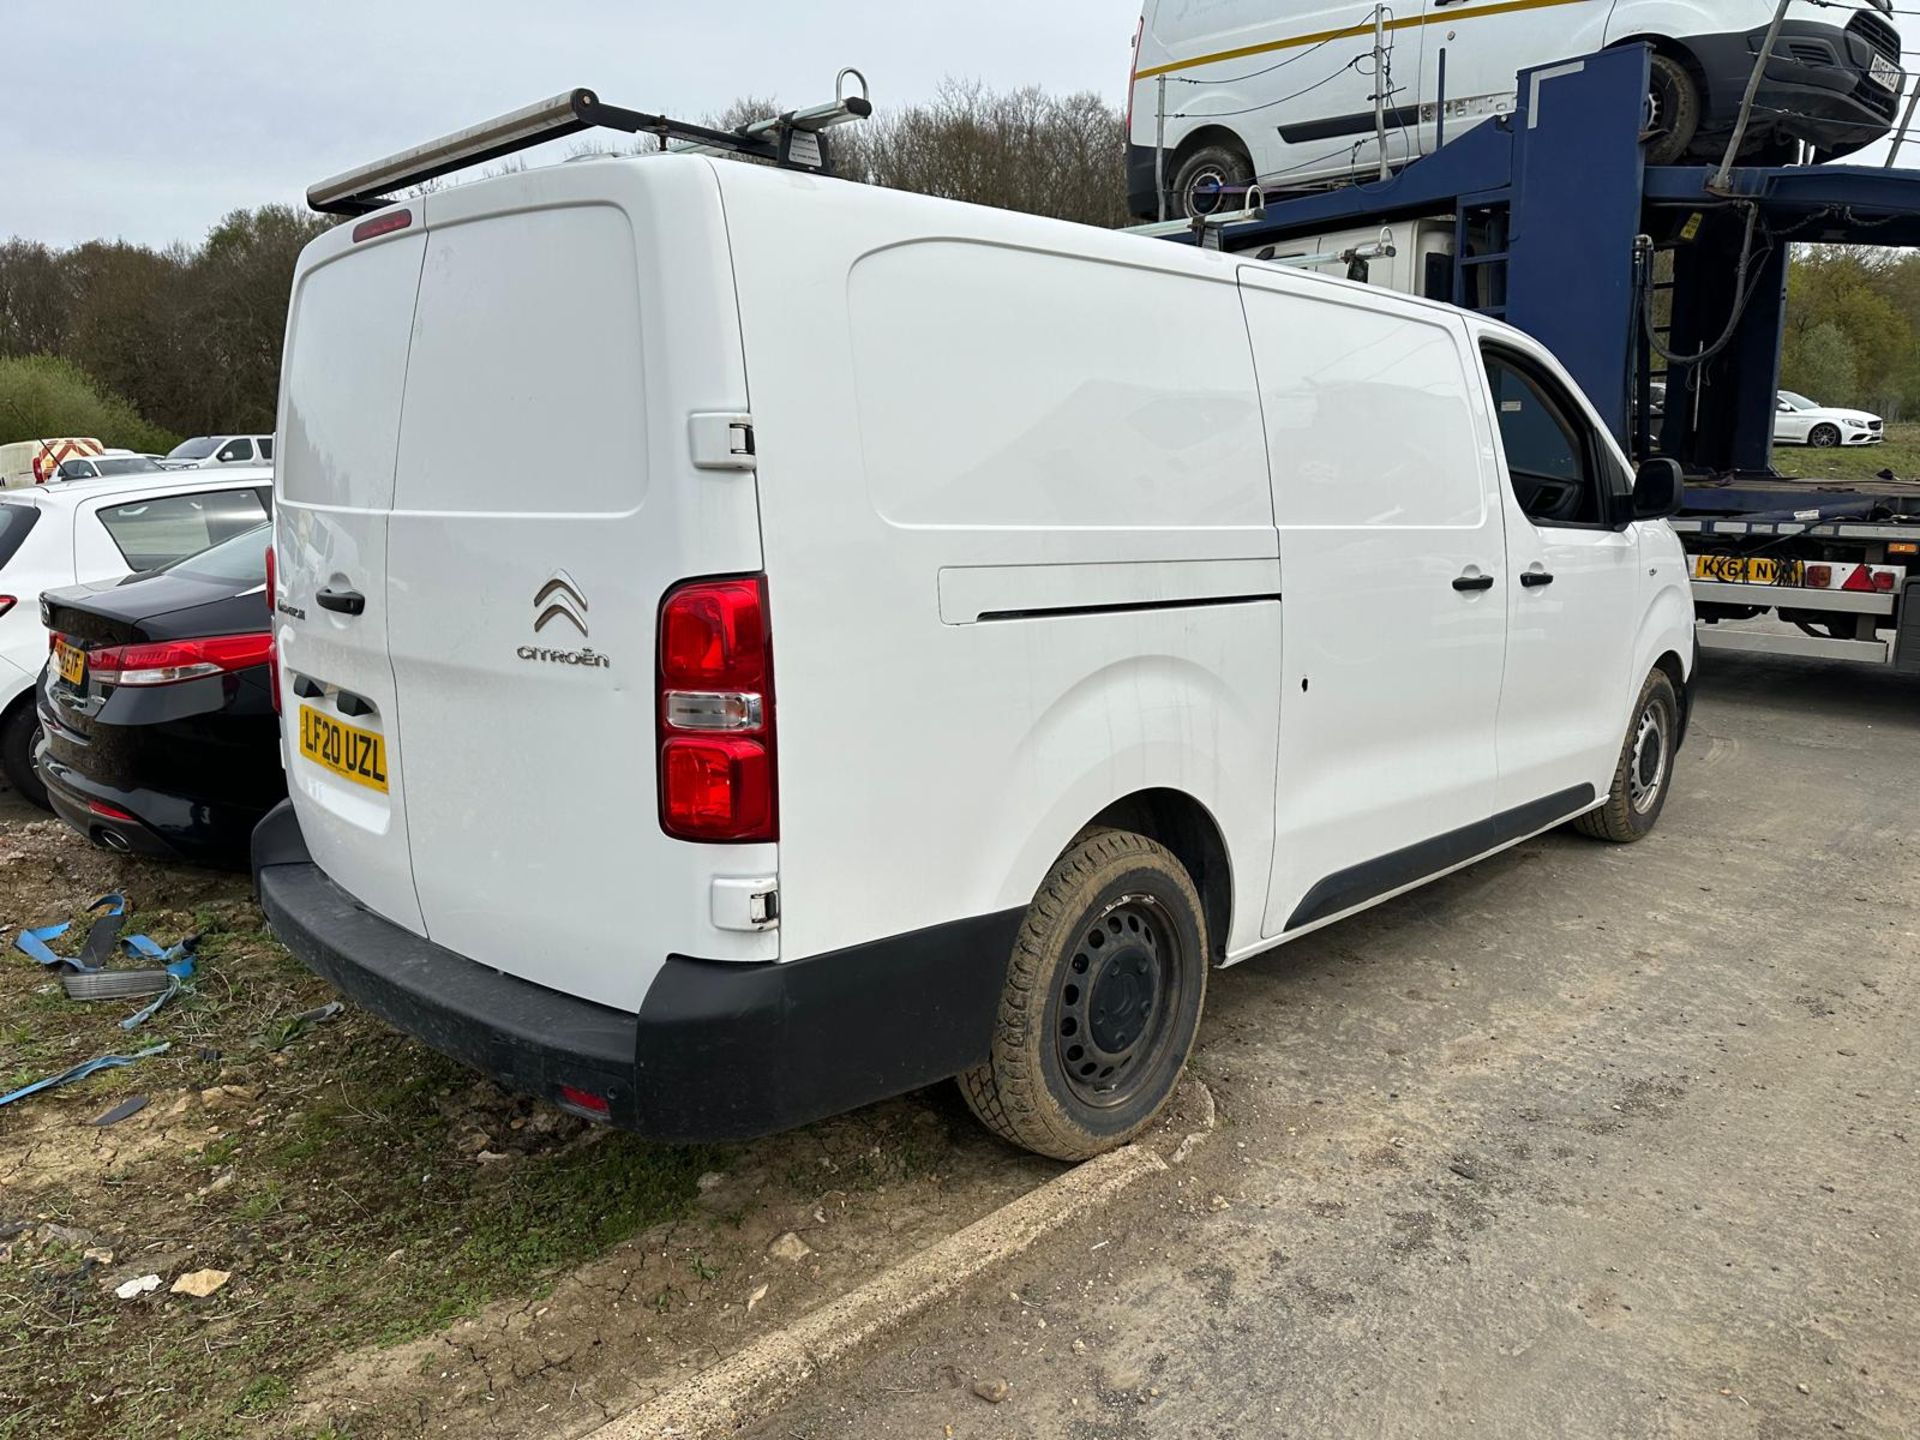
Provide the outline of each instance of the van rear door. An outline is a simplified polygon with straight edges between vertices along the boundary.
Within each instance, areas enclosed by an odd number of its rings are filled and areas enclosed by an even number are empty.
[[[281,667],[287,776],[303,835],[320,869],[367,907],[416,934],[424,933],[411,870],[393,671],[387,654],[387,544],[403,388],[425,237],[417,225],[356,243],[344,225],[315,241],[303,255],[291,305],[278,427],[283,444],[277,478],[275,627]]]
[[[716,878],[773,874],[774,845],[701,845],[668,838],[658,819],[653,635],[663,593],[687,577],[754,572],[762,566],[754,473],[696,467],[690,446],[696,412],[745,412],[748,398],[728,246],[711,162],[674,157],[569,164],[442,191],[424,201],[429,228],[405,396],[389,554],[390,644],[406,738],[405,772],[413,874],[428,937],[478,963],[605,1004],[635,1009],[667,952],[721,959],[777,959],[775,933],[715,924]]]

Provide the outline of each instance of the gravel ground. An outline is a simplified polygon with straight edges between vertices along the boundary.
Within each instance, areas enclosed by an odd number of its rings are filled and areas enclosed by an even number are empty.
[[[1224,1122],[1187,1164],[933,1315],[752,1433],[758,1436],[1692,1436],[1914,1435],[1920,1424],[1920,1248],[1912,1205],[1920,1170],[1915,960],[1920,953],[1920,681],[1845,666],[1714,655],[1662,828],[1642,845],[1614,849],[1558,832],[1215,979],[1194,1071],[1213,1088]]]

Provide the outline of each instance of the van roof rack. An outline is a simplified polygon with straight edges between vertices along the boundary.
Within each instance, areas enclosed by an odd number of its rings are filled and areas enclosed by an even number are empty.
[[[831,157],[823,131],[872,114],[866,79],[857,69],[839,71],[834,101],[769,117],[727,131],[606,104],[591,89],[578,88],[452,133],[316,183],[307,190],[307,204],[316,212],[348,216],[363,215],[387,205],[392,192],[594,127],[659,137],[662,144],[707,153],[731,153],[763,159],[788,168],[831,176]],[[848,77],[858,81],[859,94],[847,94]]]

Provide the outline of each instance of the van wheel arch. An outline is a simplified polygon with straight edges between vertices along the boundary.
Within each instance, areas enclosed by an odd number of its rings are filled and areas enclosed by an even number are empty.
[[[1218,822],[1204,804],[1184,792],[1167,787],[1143,790],[1113,802],[1090,820],[1086,828],[1106,827],[1136,832],[1165,846],[1185,868],[1200,897],[1207,928],[1212,964],[1224,964],[1232,915],[1232,874],[1228,849]]]
[[[1608,44],[1605,48],[1612,49],[1634,44],[1646,44],[1655,54],[1677,65],[1691,82],[1694,113],[1677,157],[1655,159],[1653,150],[1649,151],[1649,164],[1676,164],[1685,158],[1708,118],[1709,93],[1705,70],[1695,53],[1686,43],[1667,36],[1654,34],[1637,34],[1623,37]]]

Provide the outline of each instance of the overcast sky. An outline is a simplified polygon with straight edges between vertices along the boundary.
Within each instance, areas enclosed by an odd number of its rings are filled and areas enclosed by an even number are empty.
[[[299,205],[310,182],[473,122],[583,84],[613,103],[694,120],[748,93],[799,106],[830,97],[839,66],[860,66],[879,106],[927,99],[944,76],[977,77],[999,89],[1035,83],[1053,91],[1096,90],[1118,105],[1124,94],[1139,0],[829,0],[662,3],[658,0],[153,0],[0,0],[0,40],[8,100],[0,109],[0,238],[13,233],[63,246],[99,236],[145,243],[197,242],[226,211],[276,201]]]
[[[1034,83],[1054,92],[1088,89],[1122,102],[1140,0],[736,0],[679,0],[51,0],[0,0],[0,58],[5,61],[7,103],[0,107],[0,237],[17,234],[63,246],[101,236],[151,244],[196,243],[225,212],[272,201],[299,205],[312,181],[580,84],[595,88],[609,102],[695,120],[748,93],[799,106],[826,98],[840,65],[861,66],[881,107],[925,100],[948,74],[1006,89]],[[1900,15],[1908,46],[1920,50],[1920,18]],[[1877,164],[1885,145],[1874,146],[1854,161]],[[1902,158],[1920,165],[1920,148]]]

